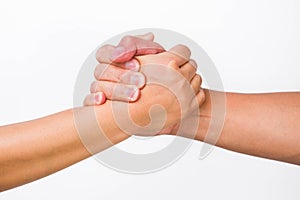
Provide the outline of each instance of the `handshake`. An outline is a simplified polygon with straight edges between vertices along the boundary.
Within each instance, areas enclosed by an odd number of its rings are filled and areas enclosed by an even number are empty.
[[[179,136],[206,142],[232,151],[299,165],[300,161],[300,92],[287,92],[252,94],[221,92],[201,88],[202,79],[197,73],[197,63],[191,59],[191,53],[187,46],[177,45],[167,51],[160,45],[154,42],[154,35],[150,33],[144,35],[124,37],[117,46],[106,45],[98,49],[96,57],[99,63],[94,72],[96,80],[90,86],[91,93],[84,100],[84,106],[67,110],[35,120],[10,125],[0,126],[0,151],[5,153],[0,154],[0,192],[28,183],[56,172],[106,149],[126,139],[132,135],[150,136],[166,134]],[[172,151],[178,151],[176,146]]]
[[[95,69],[94,73],[95,81],[91,83],[90,89],[91,93],[84,99],[84,106],[94,106],[94,110],[96,114],[97,124],[100,126],[97,135],[104,135],[114,144],[132,135],[151,136],[164,134],[173,135],[178,135],[194,139],[195,137],[203,139],[205,135],[204,131],[198,131],[201,116],[200,111],[205,101],[206,92],[201,87],[202,80],[201,76],[196,73],[197,69],[197,63],[191,59],[191,53],[188,47],[181,45],[177,45],[167,51],[159,44],[153,41],[155,36],[151,33],[137,36],[126,36],[119,42],[118,46],[106,45],[97,50],[96,57],[99,63]],[[92,154],[99,152],[91,142],[95,142],[96,134],[92,137],[80,134],[84,144]],[[121,131],[125,136],[120,140],[114,141],[113,138]],[[81,124],[86,127],[86,120],[80,119],[77,124]],[[205,114],[205,118],[209,118],[209,113]],[[97,140],[103,143],[103,137]],[[94,138],[89,140],[88,137]]]

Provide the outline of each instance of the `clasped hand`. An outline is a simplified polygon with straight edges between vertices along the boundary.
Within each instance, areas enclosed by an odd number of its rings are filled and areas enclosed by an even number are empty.
[[[191,53],[189,49],[183,45],[177,45],[166,52],[163,47],[153,41],[154,36],[151,33],[140,36],[127,36],[123,38],[117,46],[107,45],[100,48],[97,52],[97,59],[99,63],[96,67],[94,72],[95,80],[91,85],[91,94],[86,97],[84,103],[87,106],[100,106],[107,101],[118,101],[118,104],[111,105],[123,105],[126,109],[119,109],[118,115],[131,120],[135,123],[122,123],[122,129],[130,130],[130,134],[138,134],[144,136],[162,134],[175,134],[180,124],[192,117],[196,110],[201,106],[205,99],[204,91],[201,88],[202,78],[196,73],[197,65],[195,61],[190,59]],[[137,130],[133,128],[134,124],[145,128]],[[128,108],[130,116],[125,112]]]

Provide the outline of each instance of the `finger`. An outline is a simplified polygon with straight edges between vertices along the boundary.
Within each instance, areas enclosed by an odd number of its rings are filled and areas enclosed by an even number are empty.
[[[136,35],[137,38],[138,36],[138,38],[150,41],[154,41],[154,34],[151,32],[141,35]]]
[[[129,69],[135,71],[139,71],[140,66],[137,60],[136,59],[132,59],[128,61],[123,65],[119,63],[118,64],[119,67],[124,67],[122,68]],[[142,35],[136,35],[135,37],[145,40],[152,41],[154,41],[154,34],[150,32]]]
[[[124,63],[117,63],[118,66],[123,68],[135,71],[139,71],[140,69],[140,64],[137,59],[134,58]]]
[[[98,49],[96,54],[96,58],[99,63],[112,64],[119,67],[132,70],[137,71],[139,70],[140,66],[137,60],[136,59],[132,59],[130,60],[125,63],[118,63],[114,62],[110,59],[111,55],[114,51],[117,51],[115,46],[111,45],[104,45]]]
[[[110,58],[110,56],[112,53],[116,48],[115,46],[111,45],[105,45],[101,47],[97,50],[96,54],[96,58],[99,63],[106,63],[108,64],[112,63],[112,62]]]
[[[120,68],[113,65],[99,63],[95,69],[94,74],[96,80],[100,81],[104,81],[117,82],[131,85],[135,85],[139,88],[141,88],[145,85],[146,81],[145,77],[142,73],[129,70]]]
[[[205,93],[203,88],[200,88],[200,90],[197,95],[196,97],[197,99],[198,104],[201,106],[205,101]]]
[[[138,71],[139,67],[139,63],[137,63],[135,59],[131,59],[136,55],[155,54],[165,51],[162,46],[152,41],[154,39],[154,35],[151,33],[135,37],[133,36],[126,36],[121,40],[120,44],[116,47],[112,45],[105,45],[99,48],[96,54],[96,58],[98,62],[103,63],[111,64],[112,63],[117,66],[123,68]],[[118,56],[118,59],[113,58]]]
[[[110,56],[110,60],[114,62],[121,63],[122,63],[126,62],[130,60],[136,55],[154,54],[159,53],[164,51],[164,49],[161,45],[150,40],[146,40],[139,37],[130,36],[126,36],[124,37],[123,37],[118,45],[111,54]]]
[[[195,65],[196,63],[192,60],[182,66],[179,70],[184,77],[190,82],[193,77],[194,77],[196,73],[196,69]]]
[[[120,83],[126,84],[129,85],[134,85],[138,87],[140,89],[144,87],[146,83],[146,78],[143,73],[131,71],[127,71],[127,72],[122,75],[121,75],[120,79]]]
[[[179,70],[179,66],[178,66],[176,61],[175,60],[171,60],[168,64],[167,66],[177,71]]]
[[[105,94],[102,92],[99,92],[90,94],[88,96],[87,95],[84,101],[84,105],[87,106],[101,105],[105,103],[106,99]]]
[[[193,110],[194,108],[196,112],[195,114],[198,115],[197,113],[197,109],[199,111],[198,109],[200,108],[201,110],[201,104],[202,106],[205,101],[205,93],[203,89],[201,87],[199,91],[193,99],[190,105],[190,106]]]
[[[192,78],[192,79],[190,83],[192,89],[194,90],[195,94],[197,94],[200,90],[202,80],[200,76],[197,74]]]
[[[188,62],[190,59],[189,60],[190,51],[188,48],[182,45],[178,45],[170,49],[170,51],[163,52],[156,55],[144,56],[146,55],[139,56],[135,56],[135,59],[137,59],[141,66],[145,64],[159,64],[167,66],[170,61],[173,60],[180,66],[181,66]]]
[[[195,69],[196,71],[198,67],[198,66],[195,60],[191,59],[190,58],[189,62]]]
[[[177,59],[177,64],[181,65],[180,66],[184,64],[190,60],[191,52],[189,48],[187,46],[183,45],[179,44],[181,45],[177,45],[171,48],[168,52],[174,55],[175,55],[176,61]]]
[[[139,98],[140,94],[140,91],[138,87],[134,85],[128,85],[120,83],[109,82],[105,81],[94,81],[91,85],[90,92],[91,90],[91,93],[103,92],[105,95],[107,99],[114,100],[129,102],[131,102],[135,101]]]

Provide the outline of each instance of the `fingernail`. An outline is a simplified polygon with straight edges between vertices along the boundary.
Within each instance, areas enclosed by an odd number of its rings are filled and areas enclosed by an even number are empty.
[[[125,65],[124,65],[126,69],[133,70],[134,71],[138,71],[140,66],[138,61],[135,59],[133,59],[125,63]]]
[[[128,71],[127,73],[123,74],[120,78],[120,82],[128,85],[134,85],[138,87],[138,88],[142,88],[145,84],[146,80],[144,75],[142,73],[133,71]]]
[[[104,101],[102,93],[98,93],[96,94],[95,95],[95,104],[98,105],[102,103]]]
[[[144,81],[145,83],[145,79],[143,75],[139,73],[137,73],[131,76],[130,77],[130,81],[129,79],[130,84],[135,85],[140,88],[141,87],[145,84]]]
[[[138,97],[139,93],[139,89],[136,87],[130,86],[132,87],[127,87],[126,90],[125,94],[129,101],[135,101]]]
[[[139,89],[137,88],[135,89],[134,89],[132,93],[130,95],[130,101],[136,101],[138,99],[139,93]]]
[[[113,52],[112,52],[110,57],[112,61],[117,59],[118,58],[125,52],[125,48],[122,46],[118,46],[120,47],[115,48]]]

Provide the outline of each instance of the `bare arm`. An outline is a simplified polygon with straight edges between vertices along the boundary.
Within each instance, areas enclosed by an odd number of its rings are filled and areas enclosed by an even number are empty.
[[[282,93],[248,94],[230,93],[226,93],[226,114],[224,126],[216,145],[226,149],[242,153],[286,162],[300,165],[300,92],[285,92]],[[211,120],[211,105],[211,99],[209,94],[216,91],[206,90],[206,102],[201,106],[200,127],[196,139],[202,141],[207,133],[207,129]]]
[[[105,105],[95,108],[95,113],[92,107],[77,108],[68,110],[39,119],[0,127],[0,192],[39,179],[76,163],[125,139],[129,136],[120,131],[112,117],[111,102],[107,102]],[[135,40],[129,41],[132,43],[139,43],[134,47],[141,47],[140,52],[133,49],[122,49],[122,52],[118,51],[120,53],[127,52],[126,57],[129,62],[134,53],[138,55],[159,53],[165,51],[160,45],[153,42],[153,34],[144,34]],[[123,67],[125,68],[138,70],[132,61]],[[113,49],[112,45],[107,47],[102,53],[109,55]],[[128,42],[131,38],[126,38],[120,42],[120,44]],[[104,103],[103,95],[100,94],[99,100]],[[101,124],[102,132],[98,131]],[[123,60],[117,56],[114,59]],[[143,115],[138,118],[143,119]]]
[[[285,93],[248,94],[230,93],[223,93],[226,97],[226,114],[224,126],[216,145],[226,149],[242,153],[291,163],[300,165],[300,92],[287,92]],[[211,102],[210,93],[219,93],[215,91],[205,90],[205,103],[200,106],[201,116],[198,115],[200,127],[195,139],[203,141],[211,121]],[[138,46],[137,43],[143,43],[143,41],[131,36],[133,42],[128,42],[120,45],[128,49]],[[98,58],[99,62],[107,62],[109,54],[103,54],[99,53]],[[105,92],[109,95],[110,87],[104,87],[97,92]],[[109,80],[116,81],[114,77],[114,73],[110,73],[110,77],[106,77],[106,81]],[[177,134],[176,128],[172,130],[164,133],[169,134]],[[127,56],[119,55],[123,58],[122,62],[128,61]],[[179,133],[186,137],[191,138],[188,132],[186,133]],[[102,50],[108,50],[104,46]],[[91,100],[88,104],[94,104]],[[106,95],[109,99],[111,96]],[[101,77],[97,78],[101,81]],[[97,72],[97,67],[94,72]],[[119,73],[125,73],[120,71]]]
[[[22,123],[0,127],[0,191],[6,190],[35,180],[43,177],[65,168],[90,156],[90,154],[82,143],[77,132],[76,126],[73,115],[76,112],[80,113],[82,119],[91,119],[90,122],[85,124],[87,138],[100,132],[95,128],[95,122],[91,115],[92,107],[86,107],[67,110],[62,112],[39,119]],[[94,141],[94,150],[99,152],[127,138],[127,136],[121,132],[113,122],[112,118],[106,116],[111,116],[111,112],[108,103],[96,109],[99,114],[99,120],[102,120],[102,125],[106,133],[115,133],[98,136],[105,139]]]
[[[154,130],[156,126],[148,126],[150,119],[147,111],[154,105],[163,105],[166,109],[166,118],[165,127],[174,126],[180,118],[181,114],[179,104],[167,88],[153,84],[144,86],[139,102],[129,104],[120,102],[114,105],[112,101],[108,101],[103,105],[95,107],[91,106],[72,109],[39,119],[21,123],[0,127],[0,191],[6,190],[41,178],[74,164],[115,144],[129,137],[122,130],[130,130],[134,133],[139,132],[139,126],[133,126],[132,123],[127,123],[129,119],[142,126],[147,124],[147,129]],[[140,57],[140,62],[142,62],[151,69],[156,66],[153,64],[149,67],[150,63],[155,62],[162,63],[167,60],[169,61],[165,67],[155,67],[165,73],[167,72],[174,72],[169,77],[167,84],[172,85],[179,83],[181,87],[180,91],[184,96],[186,110],[192,111],[189,108],[192,101],[202,102],[202,97],[199,92],[200,82],[199,76],[195,75],[196,69],[191,63],[169,52],[165,52],[157,55]],[[151,116],[155,119],[164,119],[165,115],[160,112],[156,112]],[[188,49],[182,46],[176,46],[174,50],[190,52]],[[149,73],[145,73],[148,79],[154,74]],[[95,81],[94,87],[97,88],[101,84]],[[120,129],[119,124],[122,124],[125,129]],[[116,120],[115,115],[123,116]],[[175,60],[182,63],[181,65],[176,64]],[[127,115],[127,107],[130,114],[130,116]],[[187,92],[187,87],[191,90]],[[116,109],[118,113],[114,113]]]

